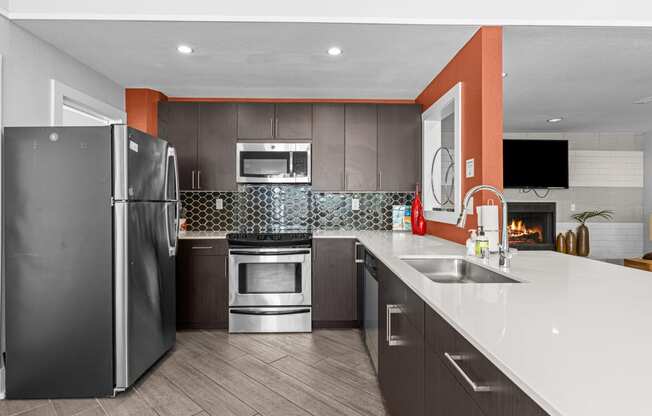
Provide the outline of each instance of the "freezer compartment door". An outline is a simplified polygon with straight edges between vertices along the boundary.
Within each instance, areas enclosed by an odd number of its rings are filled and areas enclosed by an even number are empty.
[[[42,128],[5,128],[3,157],[4,179],[4,219],[6,315],[6,394],[9,399],[92,397],[111,395],[113,391],[113,301],[111,179],[111,127]]]
[[[113,141],[114,155],[114,199],[120,201],[124,200],[137,201],[155,201],[176,200],[179,196],[173,196],[168,187],[175,189],[168,181],[169,177],[174,178],[176,174],[170,175],[169,168],[175,164],[169,163],[171,157],[169,151],[170,146],[165,140],[159,139],[134,129],[129,128],[123,125],[115,125],[113,129],[114,135]]]
[[[176,325],[175,294],[175,252],[171,243],[176,243],[176,231],[171,231],[170,226],[175,220],[176,203],[128,202],[115,204],[116,244],[116,368],[116,390],[120,391],[130,386],[152,366],[163,354],[174,346]]]

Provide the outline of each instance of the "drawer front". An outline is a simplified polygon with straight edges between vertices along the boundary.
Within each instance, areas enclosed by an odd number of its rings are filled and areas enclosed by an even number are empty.
[[[431,309],[427,307],[425,330],[426,348],[436,355],[455,377],[468,394],[478,405],[486,416],[518,415],[523,416],[541,416],[547,414],[524,393],[506,376],[441,317]]]
[[[227,242],[223,239],[189,239],[185,240],[180,240],[180,249],[185,251],[193,255],[218,255],[220,256],[227,255]]]

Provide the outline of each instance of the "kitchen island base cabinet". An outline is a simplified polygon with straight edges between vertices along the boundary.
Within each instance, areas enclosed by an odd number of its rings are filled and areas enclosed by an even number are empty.
[[[313,239],[313,277],[312,282],[313,328],[350,328],[359,326],[357,299],[357,270],[355,260],[355,239],[323,238]]]
[[[379,380],[386,406],[392,416],[424,416],[424,338],[423,329],[424,303],[383,264],[378,264],[379,290]]]
[[[226,240],[192,240],[179,240],[179,250],[177,258],[177,270],[176,274],[177,286],[177,329],[228,329],[228,297],[227,250]]]

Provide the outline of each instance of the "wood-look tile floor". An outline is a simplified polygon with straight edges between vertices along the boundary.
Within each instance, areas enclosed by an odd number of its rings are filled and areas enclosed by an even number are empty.
[[[386,415],[377,380],[362,341],[360,330],[317,330],[311,334],[229,334],[225,331],[184,331],[177,333],[177,347],[162,359],[134,388],[113,398],[74,400],[0,400],[0,416],[232,416],[345,416]]]

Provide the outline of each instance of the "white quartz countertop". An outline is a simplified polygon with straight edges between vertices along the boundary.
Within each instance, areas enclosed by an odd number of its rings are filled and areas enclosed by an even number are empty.
[[[430,236],[414,236],[408,233],[375,231],[315,231],[314,238],[356,238],[403,281],[551,415],[574,416],[652,415],[652,397],[649,392],[649,377],[652,372],[652,273],[587,259],[550,252],[518,252],[514,258],[508,276],[525,282],[518,284],[441,284],[431,281],[402,261],[401,257],[429,257],[464,256],[464,246]],[[490,266],[498,271],[496,258]]]
[[[181,231],[179,234],[179,239],[225,239],[228,231]]]

